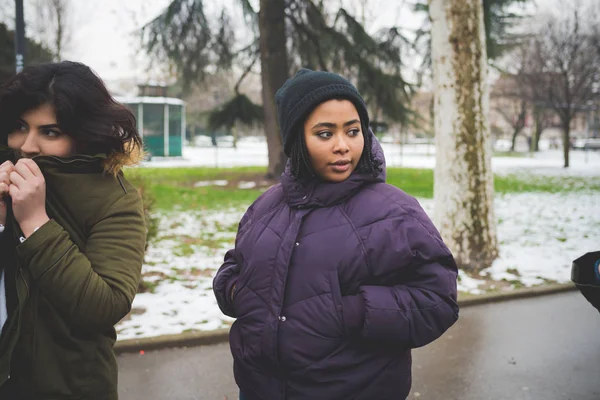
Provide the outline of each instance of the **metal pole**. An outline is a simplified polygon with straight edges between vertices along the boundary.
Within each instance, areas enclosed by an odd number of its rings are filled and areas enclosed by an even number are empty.
[[[16,11],[15,38],[15,45],[16,67],[16,72],[19,73],[22,71],[24,65],[25,45],[25,30],[24,13],[23,0],[15,0]]]
[[[169,118],[169,106],[165,101],[164,106],[164,114],[163,116],[164,120],[163,124],[164,136],[164,156],[167,157],[170,155],[170,137],[169,139],[170,134],[169,129],[170,129]]]

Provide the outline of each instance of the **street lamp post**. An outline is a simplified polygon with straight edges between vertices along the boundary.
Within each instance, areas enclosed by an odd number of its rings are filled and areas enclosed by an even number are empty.
[[[23,0],[15,0],[16,12],[15,37],[15,45],[16,67],[16,72],[18,73],[22,71],[24,65],[25,43],[25,30],[24,13]]]

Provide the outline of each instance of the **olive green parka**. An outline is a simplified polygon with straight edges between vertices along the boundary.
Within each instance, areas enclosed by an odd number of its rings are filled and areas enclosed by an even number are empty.
[[[34,157],[46,180],[46,209],[51,220],[23,241],[23,235],[9,208],[5,233],[0,234],[0,266],[5,272],[8,318],[0,337],[0,387],[9,379],[34,399],[60,399],[117,400],[117,365],[113,349],[116,338],[114,325],[130,311],[139,283],[144,253],[146,234],[142,204],[138,191],[122,176],[121,167],[131,158],[120,156],[78,156],[64,158],[42,156]],[[0,164],[7,160],[16,161],[13,151],[0,144]]]

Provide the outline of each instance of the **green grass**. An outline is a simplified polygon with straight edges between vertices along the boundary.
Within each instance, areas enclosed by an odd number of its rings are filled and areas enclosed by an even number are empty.
[[[264,173],[264,168],[258,167],[247,167],[227,169],[203,168],[138,168],[126,170],[126,176],[134,185],[138,186],[143,184],[145,188],[149,189],[155,199],[154,208],[160,210],[172,210],[175,206],[184,209],[207,209],[224,208],[246,204],[251,204],[262,192],[256,189],[238,190],[234,188],[227,188],[212,186],[194,188],[194,184],[199,181],[224,180],[241,180],[245,177],[255,177]]]
[[[225,168],[199,167],[188,167],[184,168],[131,168],[126,171],[127,178],[131,180],[138,178],[152,178],[153,183],[158,184],[170,184],[175,182],[179,185],[187,185],[191,186],[198,181],[203,181],[219,179],[229,179],[242,177],[251,174],[265,174],[265,168],[261,167],[247,167]]]
[[[500,176],[496,175],[494,179],[495,193],[511,193],[538,192],[552,193],[589,190],[600,191],[600,177],[554,177],[526,175],[520,176],[514,175]],[[388,183],[398,187],[410,194],[417,197],[429,198],[433,198],[433,170],[427,169],[395,168],[388,168]]]
[[[493,153],[493,157],[509,157],[520,158],[531,157],[532,153],[528,152],[521,152],[513,151],[515,152],[507,151],[496,151]]]
[[[155,209],[168,210],[172,209],[176,206],[185,209],[204,209],[227,208],[244,204],[251,204],[262,192],[258,190],[237,190],[214,187],[191,188],[189,187],[178,187],[173,184],[151,184],[150,187],[156,199]]]
[[[139,168],[127,170],[126,175],[135,185],[143,185],[155,198],[155,209],[161,210],[184,209],[219,209],[231,207],[248,207],[263,191],[258,189],[239,190],[235,187],[223,187],[211,186],[194,188],[194,183],[199,181],[220,180],[252,180],[260,178],[264,172],[264,168],[258,167],[227,168]],[[496,193],[511,193],[540,192],[551,193],[581,191],[600,191],[600,177],[553,177],[526,175],[509,175],[507,176],[496,176],[494,183]],[[389,183],[416,197],[433,198],[433,170],[408,168],[388,168],[387,174]]]

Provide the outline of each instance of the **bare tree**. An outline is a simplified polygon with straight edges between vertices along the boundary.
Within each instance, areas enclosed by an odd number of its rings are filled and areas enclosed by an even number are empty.
[[[532,108],[532,114],[534,126],[533,135],[531,142],[531,150],[535,152],[539,151],[539,145],[540,139],[542,134],[545,129],[551,126],[551,123],[553,114],[552,110],[542,107],[534,105]]]
[[[71,9],[70,0],[35,0],[35,17],[33,29],[38,37],[47,44],[53,53],[53,57],[55,61],[62,61],[65,49],[69,44],[71,37],[70,27]]]
[[[592,22],[591,24],[591,38],[592,44],[600,56],[600,24]],[[590,7],[588,16],[591,21],[600,21],[600,4],[596,3],[596,4]]]
[[[434,189],[435,204],[434,219],[441,233],[460,266],[465,270],[476,271],[489,267],[498,254],[495,217],[493,205],[493,176],[491,168],[491,152],[489,123],[487,119],[489,107],[489,94],[486,82],[487,66],[486,46],[482,4],[481,0],[429,0],[429,10],[432,23],[432,62],[434,74],[436,158]]]
[[[518,76],[504,75],[500,79],[496,84],[494,90],[495,104],[493,110],[504,119],[505,122],[512,128],[511,147],[510,151],[515,151],[516,138],[521,133],[525,126],[528,109],[528,98],[527,94],[523,88],[519,83]]]
[[[534,46],[537,41],[535,35],[528,35],[519,46],[514,46],[499,66],[503,70],[503,75],[496,84],[494,91],[495,96],[504,99],[504,101],[498,101],[494,109],[513,129],[511,148],[514,150],[516,138],[525,125],[529,116],[533,122],[533,128],[530,143],[530,151],[539,152],[539,142],[543,131],[550,126],[554,115],[553,110],[547,106],[547,94],[542,90],[533,90],[531,87],[537,80],[534,70],[538,69],[541,77],[542,72],[539,67],[544,62],[536,58],[542,54],[535,51]]]
[[[577,113],[588,108],[591,102],[597,94],[600,81],[600,54],[595,47],[593,37],[593,22],[583,17],[581,11],[576,7],[565,8],[570,11],[560,16],[551,16],[536,36],[532,38],[529,47],[528,56],[521,75],[535,101],[535,106],[551,109],[558,115],[563,133],[563,141],[564,167],[569,167],[569,157],[571,125]]]

